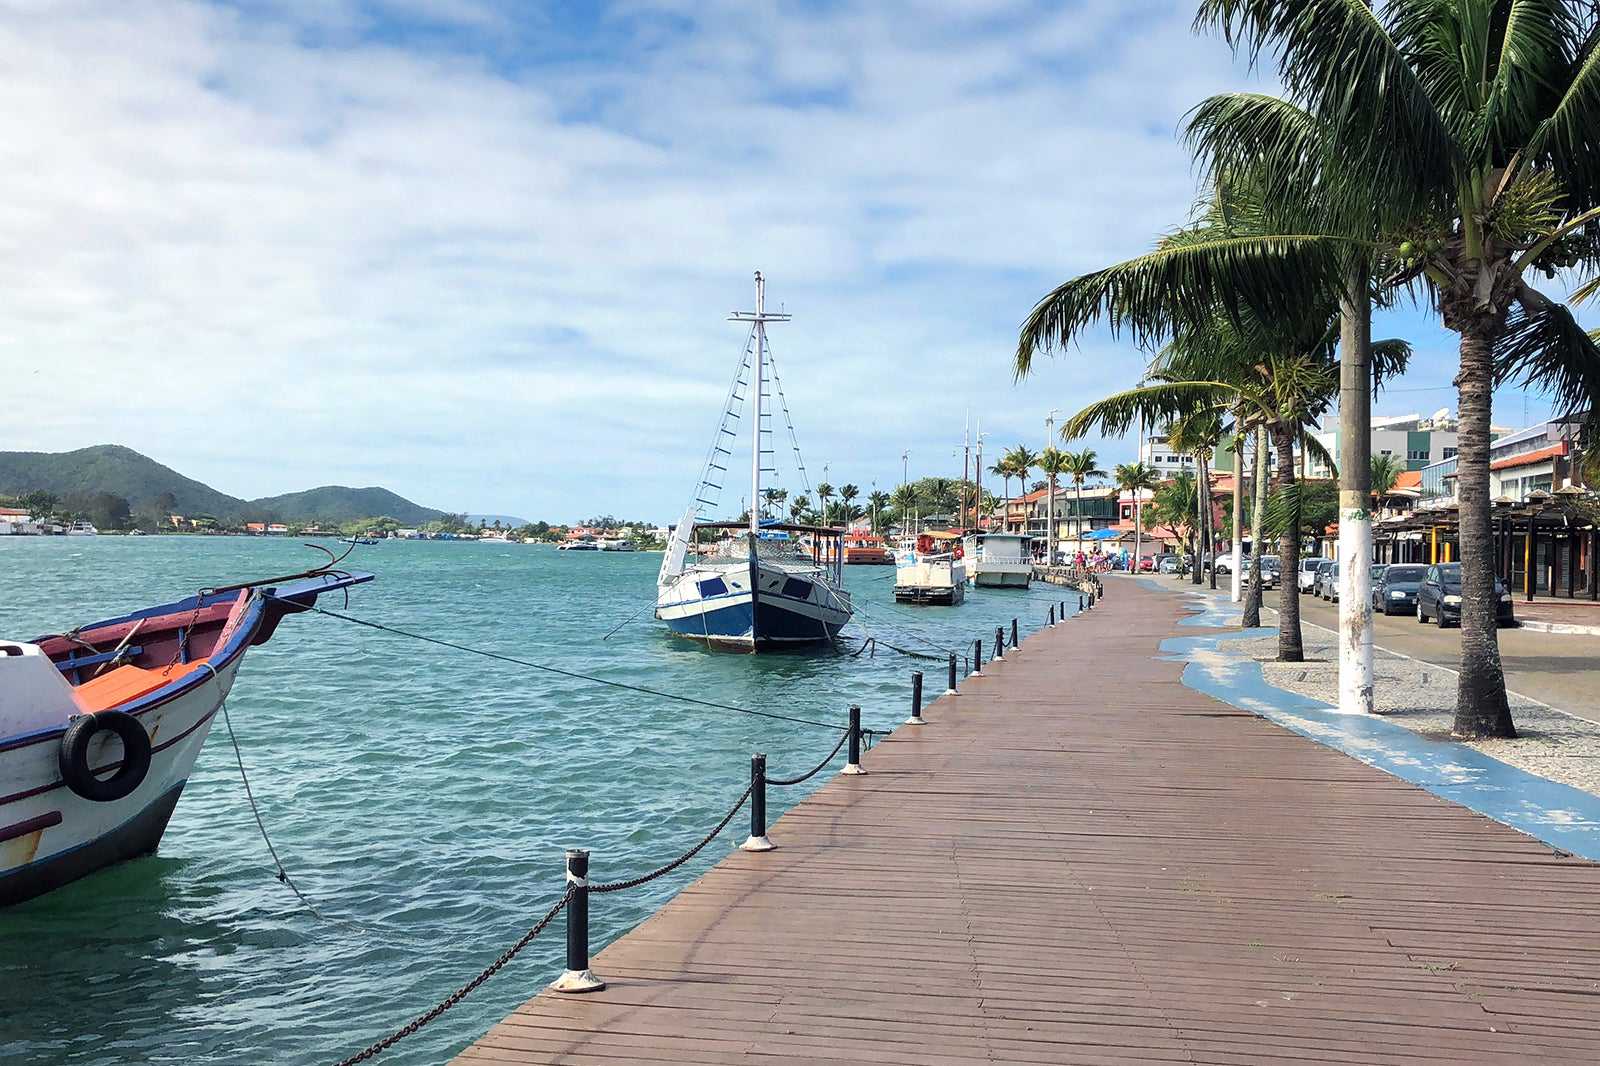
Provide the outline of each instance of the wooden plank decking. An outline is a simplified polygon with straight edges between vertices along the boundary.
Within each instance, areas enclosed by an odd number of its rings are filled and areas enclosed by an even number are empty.
[[[460,1063],[990,1063],[1357,1063],[1600,1062],[1600,867],[1560,856],[1539,842],[1181,685],[1180,665],[1151,658],[1181,613],[1176,597],[1118,582],[1095,613],[1026,640],[1019,654],[927,709],[928,726],[901,729],[864,759],[870,776],[834,779],[772,827],[776,852],[731,855],[593,962],[610,989],[588,996],[538,995],[462,1054]]]

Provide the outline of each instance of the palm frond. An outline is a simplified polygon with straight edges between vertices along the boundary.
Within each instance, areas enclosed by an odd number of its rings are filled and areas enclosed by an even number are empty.
[[[1389,379],[1402,375],[1408,366],[1413,350],[1409,342],[1396,338],[1371,341],[1370,350],[1370,363],[1374,391],[1379,390]]]
[[[1316,437],[1303,428],[1297,437],[1299,445],[1308,457],[1332,471],[1334,477],[1338,477],[1338,466],[1334,457]]]
[[[1522,146],[1559,101],[1560,90],[1569,75],[1578,34],[1570,3],[1560,0],[1510,0],[1491,22],[1487,59],[1492,62],[1494,73],[1473,134],[1473,154],[1505,159]]]
[[[1600,429],[1600,346],[1595,335],[1582,329],[1567,306],[1525,287],[1494,351],[1496,386],[1515,382],[1550,396],[1559,418],[1582,419],[1585,423],[1585,436],[1592,440]]]
[[[1062,440],[1075,440],[1097,431],[1108,436],[1121,436],[1142,416],[1149,422],[1160,424],[1181,418],[1203,407],[1226,408],[1235,401],[1236,391],[1234,386],[1219,381],[1191,381],[1148,385],[1118,393],[1085,407],[1066,421],[1061,428]]]
[[[1329,127],[1342,158],[1356,164],[1349,172],[1378,203],[1386,204],[1403,216],[1417,214],[1439,197],[1452,193],[1463,156],[1456,140],[1403,51],[1366,0],[1203,0],[1195,21],[1197,29],[1218,28],[1230,45],[1255,61],[1266,47],[1278,53],[1280,75],[1290,94]],[[1398,0],[1389,7],[1439,7],[1431,0]]]
[[[1066,347],[1091,323],[1104,320],[1115,336],[1126,330],[1138,344],[1159,344],[1184,325],[1201,327],[1214,321],[1219,308],[1235,317],[1247,311],[1265,322],[1293,319],[1319,299],[1342,251],[1366,243],[1323,233],[1274,236],[1225,236],[1172,243],[1146,255],[1066,282],[1038,302],[1022,326],[1014,364],[1017,377],[1026,376],[1036,353]]]
[[[1600,152],[1595,151],[1596,130],[1600,128],[1600,22],[1591,24],[1572,64],[1558,100],[1529,138],[1523,153],[1525,159],[1534,162],[1547,160],[1570,195],[1580,203],[1593,203],[1600,198]]]

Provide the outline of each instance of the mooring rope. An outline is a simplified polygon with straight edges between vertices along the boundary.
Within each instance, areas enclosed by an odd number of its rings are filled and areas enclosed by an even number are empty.
[[[705,700],[699,698],[567,670],[409,631],[310,605],[308,610],[354,624],[399,636],[574,679],[699,706],[822,728],[847,731],[847,726]]]
[[[786,787],[800,784],[814,776],[827,766],[837,755],[844,745],[848,738],[848,734],[842,736],[833,750],[819,763],[812,769],[806,773],[796,777],[787,779],[776,779],[768,777],[765,782],[771,786]]]
[[[340,1061],[337,1066],[352,1066],[372,1058],[430,1023],[458,1003],[507,964],[541,933],[570,901],[573,895],[573,888],[570,883],[565,893],[547,913],[516,942],[476,976],[448,996],[436,1006],[393,1033],[351,1056]]]

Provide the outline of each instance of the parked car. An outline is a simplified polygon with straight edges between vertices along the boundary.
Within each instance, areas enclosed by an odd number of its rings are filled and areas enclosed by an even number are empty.
[[[1275,556],[1263,556],[1261,560],[1262,584],[1264,588],[1276,588],[1282,583],[1282,572],[1281,561]]]
[[[1375,576],[1372,597],[1373,611],[1386,614],[1411,613],[1416,610],[1418,589],[1426,574],[1427,566],[1420,564],[1391,564],[1383,569],[1381,577]]]
[[[1380,582],[1384,573],[1387,569],[1387,564],[1372,564],[1370,567],[1370,580],[1372,585],[1375,586]]]
[[[1163,574],[1176,574],[1180,572],[1181,566],[1181,558],[1175,554],[1165,554],[1157,558],[1157,572]]]
[[[1446,563],[1429,565],[1417,592],[1417,617],[1419,624],[1434,618],[1440,628],[1459,623],[1461,608],[1461,563]],[[1500,626],[1515,625],[1512,598],[1501,581],[1496,578],[1493,589],[1497,600],[1497,621]]]
[[[1311,593],[1314,598],[1323,598],[1323,587],[1328,572],[1334,565],[1333,560],[1317,559],[1315,565],[1312,582]]]
[[[1296,576],[1297,586],[1301,592],[1310,593],[1314,591],[1315,578],[1319,568],[1327,560],[1315,559],[1301,559],[1299,565],[1299,569]]]
[[[1339,602],[1339,583],[1341,568],[1339,563],[1335,561],[1319,574],[1321,598],[1327,602],[1334,603]]]

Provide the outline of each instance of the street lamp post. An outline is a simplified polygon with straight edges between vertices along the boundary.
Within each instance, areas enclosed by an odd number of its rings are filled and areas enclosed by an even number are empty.
[[[1046,547],[1046,566],[1055,566],[1055,527],[1054,504],[1055,494],[1053,480],[1046,472],[1047,514]],[[1045,418],[1046,432],[1045,449],[1053,448],[1055,414],[1059,413],[1059,409],[1052,408]]]

